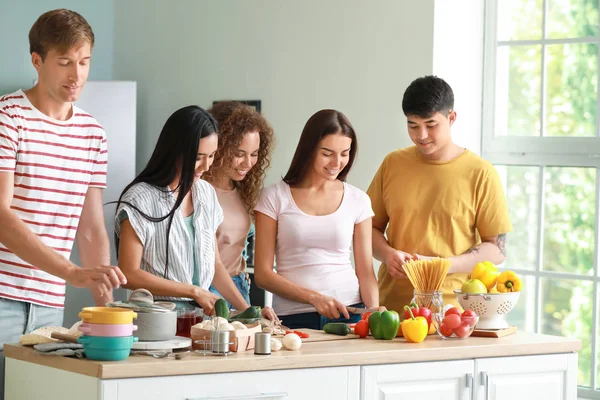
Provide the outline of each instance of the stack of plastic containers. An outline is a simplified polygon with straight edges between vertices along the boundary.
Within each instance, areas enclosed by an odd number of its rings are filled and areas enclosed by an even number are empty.
[[[137,318],[137,313],[129,309],[122,308],[102,307],[85,307],[78,315],[84,322],[77,328],[84,333],[77,341],[83,345],[86,357],[92,360],[113,361],[117,361],[125,359],[129,356],[133,343],[138,341],[137,337],[133,336],[133,332],[137,330],[137,326],[133,324],[133,319]]]

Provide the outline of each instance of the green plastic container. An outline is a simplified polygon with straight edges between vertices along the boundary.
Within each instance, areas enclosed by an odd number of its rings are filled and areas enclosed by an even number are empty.
[[[86,357],[91,360],[106,361],[118,361],[126,359],[129,355],[133,343],[138,341],[138,338],[134,336],[120,337],[113,337],[91,336],[83,335],[78,338],[78,342],[82,344],[84,348]]]

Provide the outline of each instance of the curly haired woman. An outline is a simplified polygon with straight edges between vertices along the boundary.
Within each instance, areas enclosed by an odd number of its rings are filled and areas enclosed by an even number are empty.
[[[254,208],[262,189],[266,171],[269,166],[274,137],[270,124],[254,108],[238,102],[227,101],[216,103],[209,111],[218,122],[220,129],[220,142],[212,168],[201,177],[206,180],[215,188],[218,200],[224,211],[224,220],[217,230],[217,242],[222,261],[240,292],[247,302],[250,303],[248,278],[244,251],[254,216]],[[275,320],[275,315],[269,307],[264,316]],[[212,293],[219,293],[211,287]]]

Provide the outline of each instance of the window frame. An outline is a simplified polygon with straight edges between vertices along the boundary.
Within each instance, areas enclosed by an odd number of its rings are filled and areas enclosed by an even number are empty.
[[[542,302],[541,293],[541,279],[549,277],[593,282],[592,327],[592,369],[590,387],[579,387],[578,392],[580,397],[600,399],[600,383],[597,378],[598,372],[598,319],[600,277],[599,273],[600,203],[600,36],[571,39],[553,39],[497,41],[498,0],[485,0],[484,35],[484,46],[481,151],[482,157],[496,165],[515,166],[534,166],[540,168],[539,199],[538,245],[535,271],[514,269],[517,273],[533,277],[535,281],[535,293],[534,326],[537,333],[541,331]],[[594,43],[598,45],[598,83],[596,125],[596,131],[594,137],[506,136],[495,136],[496,54],[499,46],[522,45],[541,45],[541,85],[539,98],[541,130],[543,135],[544,128],[546,70],[545,60],[546,44]],[[543,238],[543,226],[545,194],[544,167],[587,167],[596,169],[595,240],[593,274],[589,276],[567,273],[560,273],[542,270],[544,245]],[[542,22],[542,36],[546,35],[546,22],[548,7],[548,0],[542,0],[543,7]]]

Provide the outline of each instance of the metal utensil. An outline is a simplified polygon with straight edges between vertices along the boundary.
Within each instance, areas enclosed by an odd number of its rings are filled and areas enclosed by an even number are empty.
[[[370,312],[375,312],[379,310],[375,308],[365,308],[349,307],[349,306],[345,309],[350,313],[355,314],[359,314],[361,315]]]
[[[144,303],[139,303],[130,301],[126,302],[120,301],[112,302],[106,304],[107,307],[112,307],[127,308],[137,312],[143,311],[144,312],[153,312],[164,313],[172,311],[172,309],[168,309],[159,305]]]

